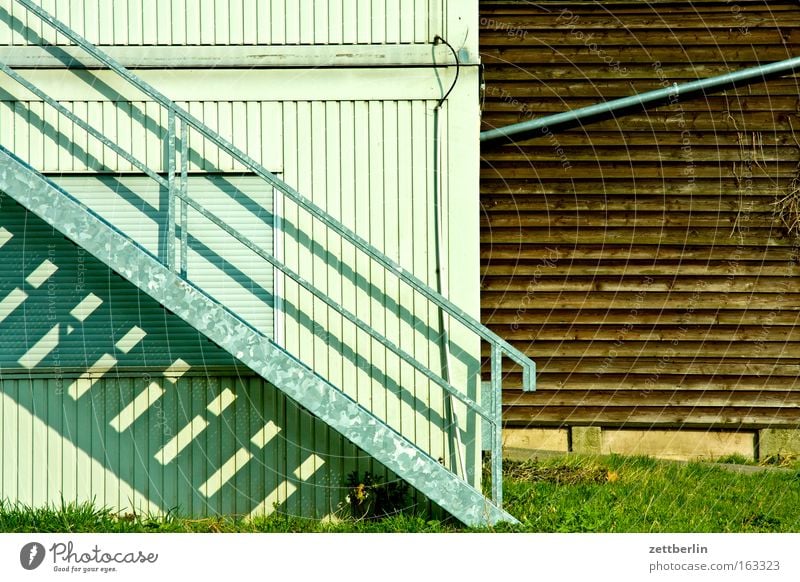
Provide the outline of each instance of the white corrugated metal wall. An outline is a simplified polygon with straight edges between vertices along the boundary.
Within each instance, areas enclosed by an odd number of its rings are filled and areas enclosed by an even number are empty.
[[[187,324],[160,308],[155,302],[8,198],[0,196],[0,373],[0,498],[32,505],[88,500],[124,512],[176,512],[197,515],[224,513],[241,515],[270,513],[275,509],[290,514],[323,517],[337,511],[345,494],[343,485],[349,472],[372,470],[370,458],[246,369],[234,366],[232,357],[213,345]]]
[[[40,5],[93,43],[101,45],[196,45],[371,44],[428,43],[441,29],[445,0],[227,0],[40,0]],[[0,16],[3,10],[29,30],[0,30],[0,44],[26,44],[27,35],[34,33],[55,44],[67,44],[64,39],[10,0],[1,0]]]
[[[187,375],[180,379],[160,377],[123,377],[98,380],[79,401],[58,390],[56,379],[8,375],[0,383],[0,445],[3,451],[0,484],[3,498],[34,506],[60,505],[61,500],[82,502],[87,501],[123,512],[156,513],[172,510],[188,515],[224,514],[241,516],[270,514],[278,506],[281,512],[322,518],[340,511],[347,492],[344,483],[349,472],[371,470],[370,461],[351,444],[258,378],[229,376]]]

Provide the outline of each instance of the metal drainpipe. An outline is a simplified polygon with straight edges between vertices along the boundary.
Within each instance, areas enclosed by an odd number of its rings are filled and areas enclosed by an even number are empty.
[[[433,110],[434,126],[434,153],[435,157],[434,166],[434,212],[435,228],[436,288],[438,292],[447,297],[449,277],[447,269],[447,262],[443,255],[444,240],[443,227],[446,217],[443,212],[442,197],[442,166],[443,162],[441,121],[443,104],[439,103]],[[450,453],[450,464],[463,479],[468,480],[466,461],[466,451],[461,437],[459,420],[456,410],[456,401],[452,395],[445,395],[444,404],[444,415],[449,427]],[[443,309],[438,309],[438,323],[440,331],[439,343],[441,351],[442,379],[451,383],[452,357],[449,344],[449,330],[448,319]]]
[[[679,85],[675,83],[669,87],[638,94],[585,107],[481,132],[480,137],[481,143],[497,144],[520,141],[548,135],[581,126],[635,112],[670,104],[674,104],[684,100],[716,93],[730,89],[789,75],[800,71],[800,56],[789,59],[745,69],[731,73],[690,82]]]

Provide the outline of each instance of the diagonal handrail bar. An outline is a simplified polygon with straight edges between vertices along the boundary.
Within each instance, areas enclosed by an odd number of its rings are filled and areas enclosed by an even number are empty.
[[[436,384],[468,406],[486,420],[494,422],[494,413],[478,403],[432,371],[413,356],[359,318],[353,313],[338,304],[300,275],[282,263],[271,254],[260,248],[257,244],[228,225],[216,216],[205,209],[202,205],[188,197],[179,197],[202,216],[227,233],[239,242],[288,276],[301,287],[314,295],[332,309],[390,350],[412,365],[430,380]]]

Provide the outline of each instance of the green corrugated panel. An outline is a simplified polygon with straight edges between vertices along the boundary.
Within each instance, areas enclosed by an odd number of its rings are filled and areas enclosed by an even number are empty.
[[[434,103],[404,101],[396,102],[363,101],[355,102],[282,102],[284,180],[331,212],[346,225],[429,284],[435,284],[436,254],[433,249],[436,233],[430,147],[425,140],[433,133],[430,111]],[[326,309],[311,294],[288,282],[281,291],[284,347],[369,410],[386,421],[437,459],[450,460],[448,434],[443,429],[445,392],[340,315]],[[442,370],[441,335],[437,315],[429,303],[390,276],[363,255],[330,234],[307,213],[288,201],[278,212],[285,226],[278,231],[278,245],[284,262],[345,307],[436,372]],[[465,352],[461,355],[475,371],[479,363]],[[476,441],[468,426],[464,426],[466,442]]]

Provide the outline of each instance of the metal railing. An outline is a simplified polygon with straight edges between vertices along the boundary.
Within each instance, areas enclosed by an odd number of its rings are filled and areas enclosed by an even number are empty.
[[[728,90],[794,74],[800,71],[800,56],[747,68],[721,75],[695,80],[681,84],[675,83],[667,87],[624,97],[554,114],[538,117],[534,119],[484,131],[480,135],[480,141],[485,144],[500,144],[531,139],[550,135],[608,119],[618,119],[624,115],[667,105],[673,105],[690,99],[708,96]]]
[[[5,64],[0,63],[0,68],[4,73],[156,182],[168,191],[168,233],[166,255],[161,264],[187,279],[187,208],[191,208],[333,310],[459,401],[491,426],[492,478],[492,500],[499,508],[502,504],[502,397],[503,359],[507,358],[522,367],[523,389],[533,390],[535,386],[535,363],[518,350],[326,212],[206,125],[30,0],[15,0],[81,48],[94,59],[116,73],[167,110],[166,149],[168,153],[166,178],[131,154],[90,124]],[[390,339],[330,297],[305,278],[191,198],[188,191],[188,128],[193,129],[305,211],[378,264],[385,270],[478,337],[490,345],[491,402],[480,404]],[[175,245],[178,225],[180,229],[179,247],[176,252]]]

